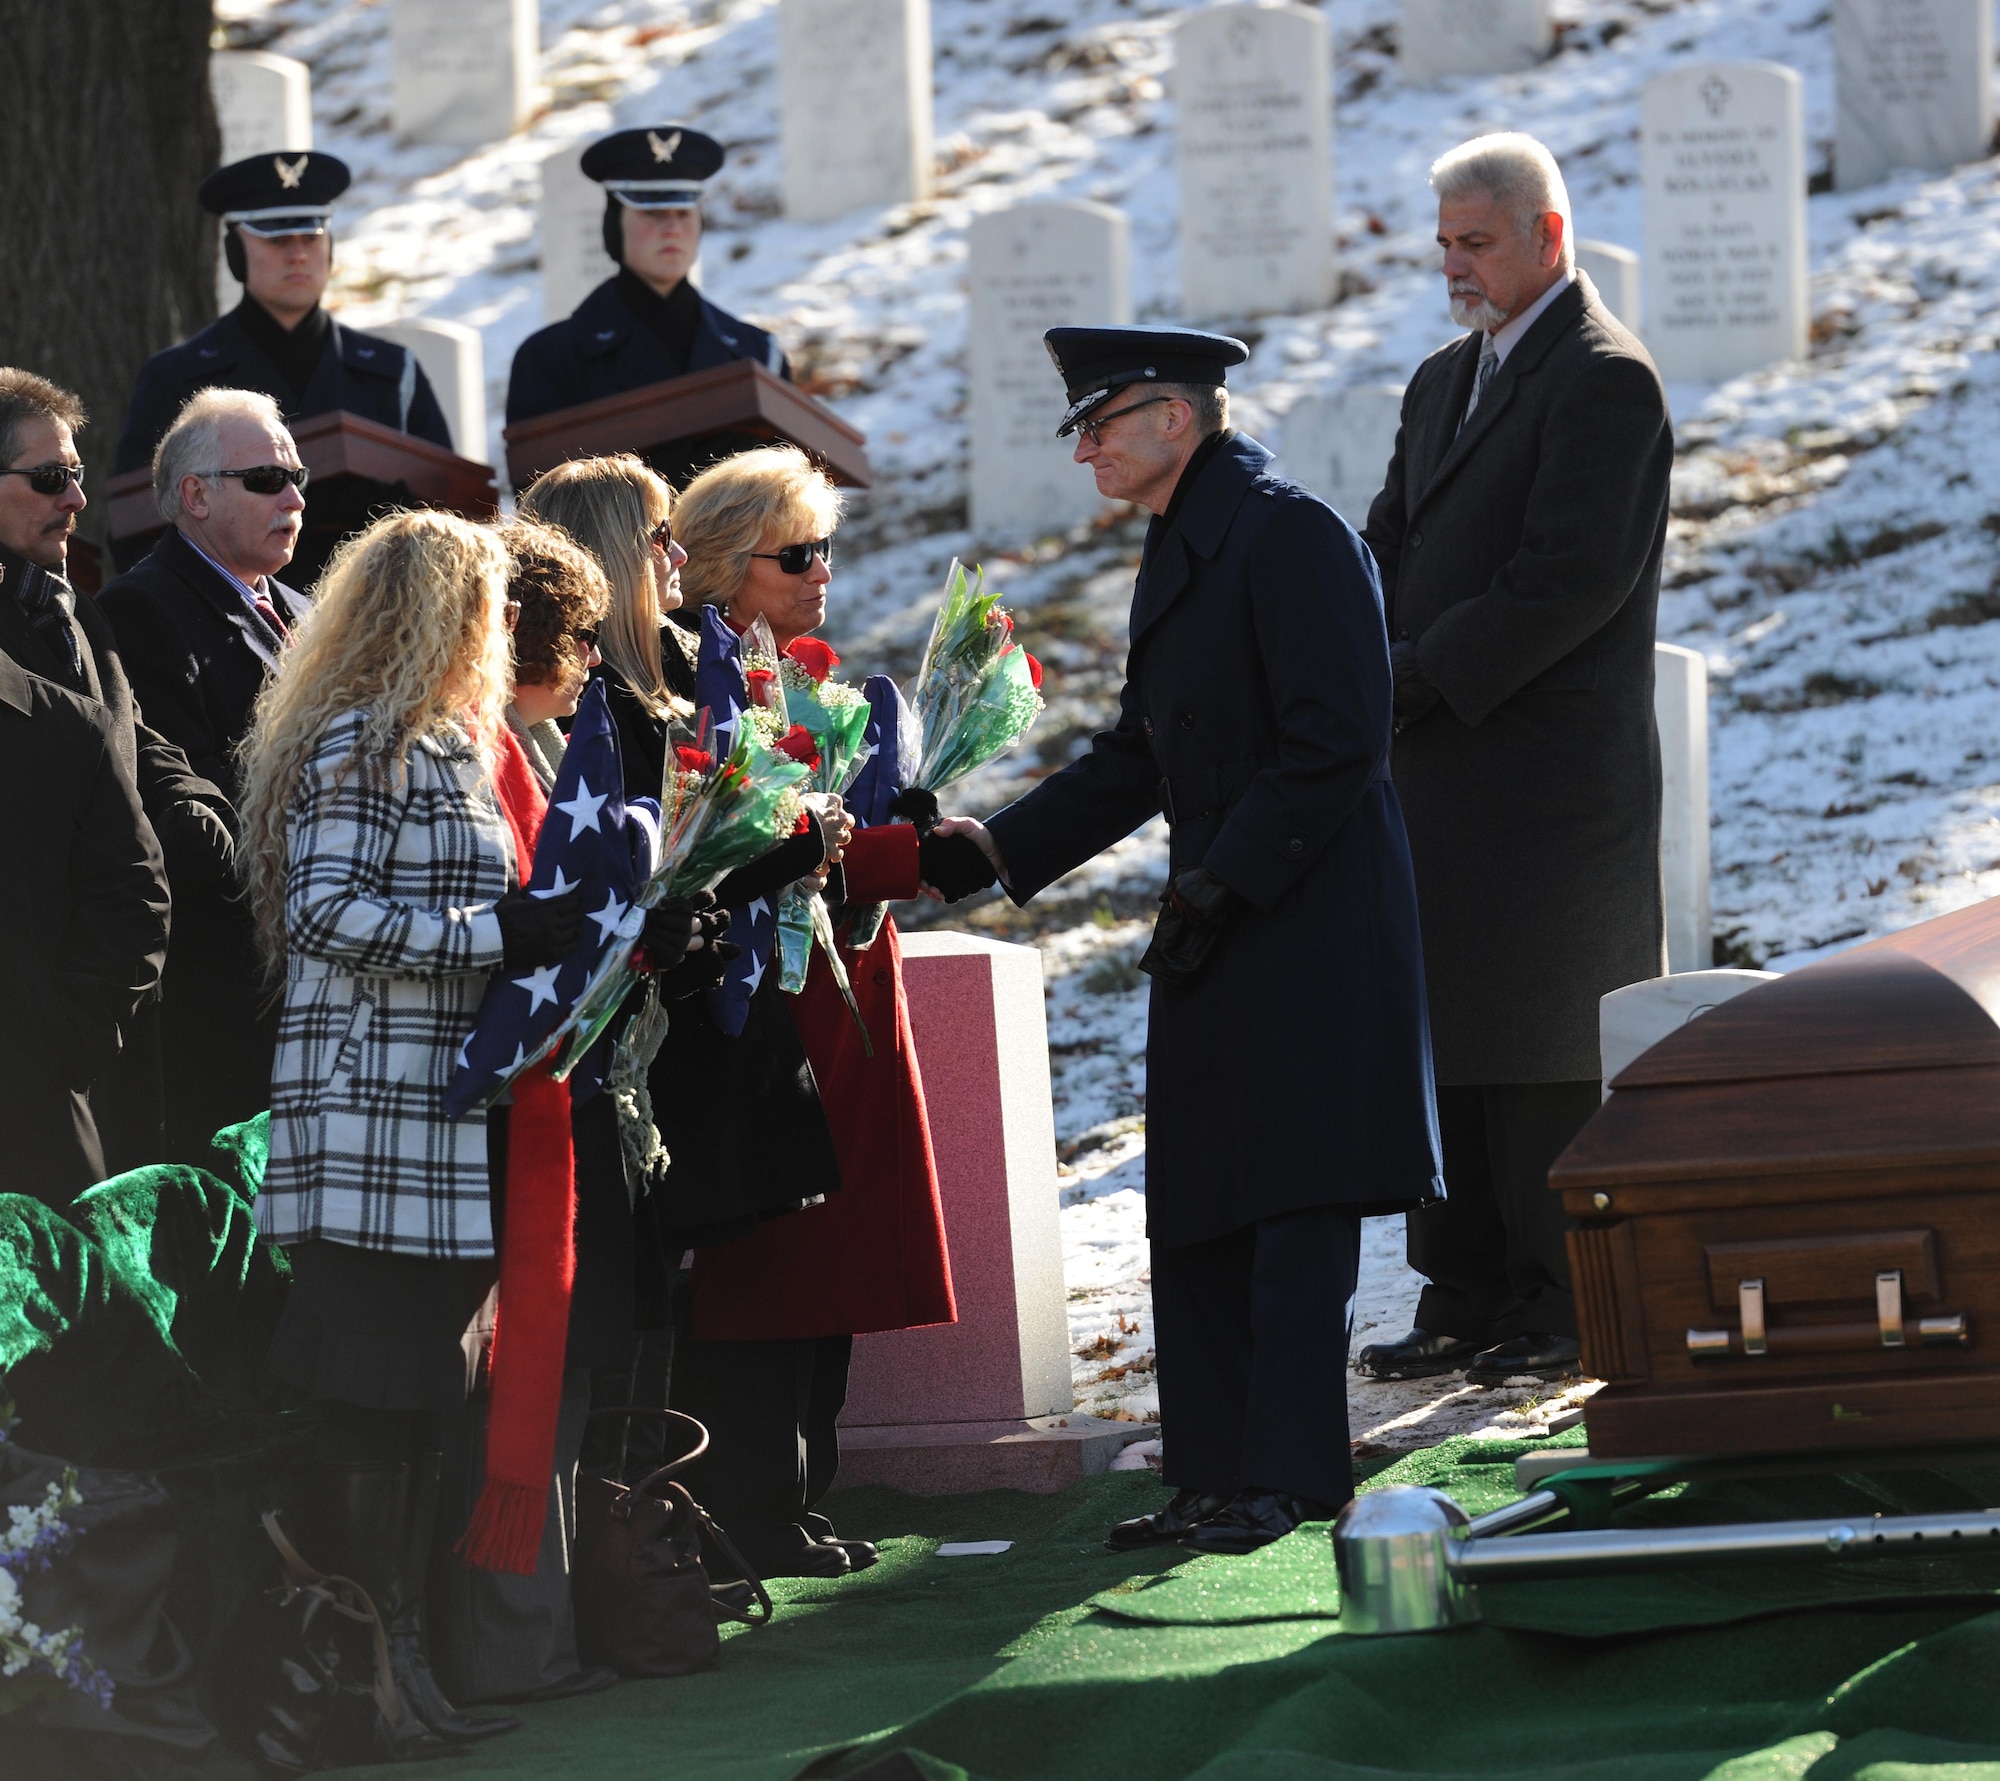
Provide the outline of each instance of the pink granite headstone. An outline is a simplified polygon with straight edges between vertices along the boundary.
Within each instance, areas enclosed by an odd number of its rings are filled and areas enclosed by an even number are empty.
[[[842,1430],[841,1484],[880,1482],[926,1494],[1002,1486],[1048,1491],[1105,1465],[1135,1429],[1078,1415],[1073,1408],[1041,959],[1034,948],[937,931],[902,936],[905,984],[937,1161],[959,1319],[954,1325],[857,1337]]]

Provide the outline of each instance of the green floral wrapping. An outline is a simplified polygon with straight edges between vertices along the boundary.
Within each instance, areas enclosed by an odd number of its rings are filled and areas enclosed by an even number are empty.
[[[1020,739],[1043,707],[1034,659],[1013,640],[1011,619],[984,586],[982,570],[969,575],[955,559],[949,572],[945,594],[909,699],[919,719],[921,742],[916,785],[934,793],[981,767]]]

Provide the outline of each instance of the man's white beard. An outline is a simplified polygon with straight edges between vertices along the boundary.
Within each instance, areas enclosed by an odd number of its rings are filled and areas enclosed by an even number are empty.
[[[1497,308],[1482,295],[1449,293],[1450,313],[1454,323],[1462,327],[1491,331],[1503,325],[1508,318],[1507,314]]]

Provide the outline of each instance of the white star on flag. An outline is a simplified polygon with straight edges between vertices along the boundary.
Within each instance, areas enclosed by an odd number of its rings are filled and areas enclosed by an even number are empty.
[[[577,881],[568,880],[565,875],[562,866],[558,863],[554,883],[547,888],[530,891],[531,897],[538,899],[551,899],[565,894],[576,887]]]
[[[561,968],[561,964],[551,964],[535,970],[526,977],[511,980],[515,986],[523,989],[532,997],[527,1014],[532,1016],[544,1001],[553,1005],[557,1002],[556,984]]]
[[[725,758],[733,752],[738,721],[743,708],[732,697],[728,704],[726,717],[712,725],[715,737],[727,739],[726,744],[719,743],[715,751],[718,758]]]
[[[497,1068],[493,1074],[503,1078],[523,1067],[526,1061],[524,1044],[517,1043],[516,1051],[513,1059]]]
[[[569,816],[571,824],[570,841],[574,842],[583,831],[600,831],[599,812],[608,799],[608,795],[593,795],[586,780],[579,776],[576,792],[571,800],[552,806]]]
[[[619,924],[630,905],[618,899],[615,893],[607,889],[607,901],[602,909],[590,913],[589,918],[599,926],[599,946],[606,945],[615,937]]]
[[[744,980],[746,994],[754,995],[769,962],[769,952],[761,956],[756,957],[750,971]]]

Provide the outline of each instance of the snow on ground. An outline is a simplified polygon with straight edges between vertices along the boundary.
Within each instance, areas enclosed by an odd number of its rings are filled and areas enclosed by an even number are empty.
[[[1661,636],[1704,650],[1710,664],[1717,954],[1729,962],[1785,965],[2000,891],[2000,744],[1987,736],[2000,664],[2000,188],[1993,162],[1839,195],[1825,189],[1833,107],[1829,13],[1822,0],[1558,0],[1559,52],[1533,72],[1418,91],[1402,85],[1393,57],[1397,0],[1322,0],[1335,45],[1341,301],[1315,315],[1182,318],[1176,293],[1171,6],[1144,0],[933,0],[939,181],[934,200],[804,226],[781,219],[774,0],[542,0],[546,105],[520,135],[473,152],[396,145],[389,126],[388,6],[377,0],[218,0],[229,40],[312,63],[317,140],[358,169],[340,224],[335,291],[343,316],[361,325],[413,311],[469,322],[484,334],[496,436],[512,350],[541,320],[534,202],[540,156],[617,124],[692,118],[730,145],[712,202],[702,278],[716,300],[778,330],[804,382],[867,432],[880,479],[845,526],[830,635],[858,668],[912,666],[951,556],[985,562],[1050,670],[1050,709],[1024,748],[963,790],[962,808],[985,810],[1066,759],[1114,705],[1141,527],[1128,515],[1044,539],[973,538],[966,523],[965,229],[975,214],[1031,196],[1082,196],[1121,205],[1132,217],[1137,316],[1228,324],[1255,348],[1235,383],[1238,421],[1282,451],[1284,413],[1306,391],[1404,377],[1452,333],[1437,286],[1424,169],[1443,148],[1487,128],[1532,129],[1563,159],[1580,234],[1642,248],[1636,102],[1647,78],[1684,59],[1763,57],[1793,65],[1806,81],[1814,326],[1810,358],[1718,387],[1671,390],[1680,444]],[[1021,912],[990,900],[941,918],[1044,947],[1078,1400],[1101,1414],[1155,1415],[1145,1264],[1142,945],[1165,850],[1156,824]],[[1357,1438],[1407,1446],[1463,1426],[1515,1428],[1547,1417],[1547,1388],[1377,1387],[1350,1380]],[[1355,1320],[1357,1342],[1400,1331],[1415,1297],[1395,1220],[1370,1224]]]

